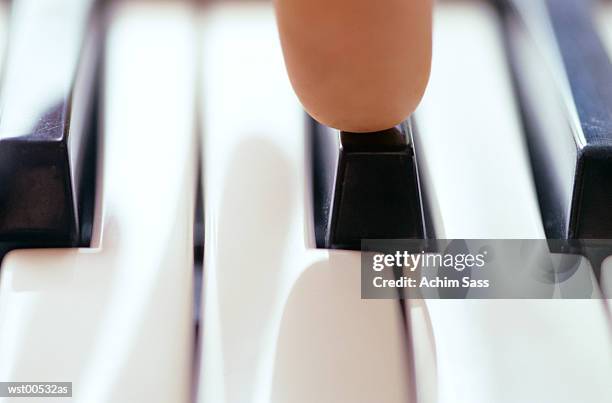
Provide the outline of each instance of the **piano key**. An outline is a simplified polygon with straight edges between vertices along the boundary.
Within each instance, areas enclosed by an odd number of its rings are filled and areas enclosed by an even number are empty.
[[[425,237],[425,225],[413,146],[411,123],[407,121],[399,126],[376,133],[337,133],[315,122],[311,126],[311,158],[315,221],[315,231],[323,231],[323,235],[315,233],[315,238],[322,241],[316,245],[320,247],[361,250],[361,239],[421,239]]]
[[[417,111],[415,144],[422,180],[426,184],[427,202],[437,238],[443,239],[464,238],[480,239],[484,236],[499,238],[542,238],[541,218],[529,167],[529,160],[525,153],[518,112],[514,104],[512,88],[493,11],[481,2],[470,0],[456,5],[446,2],[440,3],[438,17],[440,21],[437,35],[441,44],[434,48],[435,56],[431,79],[424,98]],[[474,203],[475,195],[482,197],[476,209]],[[454,75],[447,67],[451,65],[456,66]],[[480,46],[464,46],[472,41]],[[468,128],[473,128],[473,132],[464,133]],[[469,94],[469,102],[462,101]],[[449,233],[457,229],[461,233]]]
[[[8,1],[0,0],[0,77],[2,77],[3,73],[4,62],[6,43],[8,40],[8,24],[9,6]],[[6,251],[10,250],[10,246],[6,245],[0,245],[0,256],[3,256],[6,252]],[[0,89],[2,84],[0,79]]]
[[[0,0],[0,73],[1,75],[4,64],[4,59],[6,48],[6,44],[8,40],[8,27],[9,5],[6,0]]]
[[[271,4],[255,3],[220,3],[207,10],[202,35],[202,96],[206,98],[202,114],[205,227],[203,306],[198,402],[373,402],[412,402],[409,362],[399,301],[385,300],[360,300],[360,255],[355,252],[316,249],[305,162],[306,116],[292,90],[284,68]]]
[[[591,2],[577,2],[572,0],[548,1],[534,1],[512,0],[505,11],[506,28],[513,69],[518,85],[532,161],[547,237],[553,239],[609,239],[612,233],[612,159],[612,64],[598,34],[592,14]]]
[[[83,174],[83,157],[91,143],[92,131],[91,114],[94,97],[100,23],[91,13],[95,4],[95,0],[54,0],[42,2],[34,0],[14,0],[12,6],[8,51],[0,95],[0,158],[3,163],[0,169],[0,180],[3,184],[0,194],[0,241],[13,243],[66,245],[79,243],[79,219],[88,219],[79,215],[78,206],[81,199],[81,181]]]
[[[612,1],[608,0],[601,0],[595,3],[593,13],[602,40],[606,46],[611,59],[612,59]]]
[[[190,401],[194,337],[193,308],[193,229],[196,180],[195,91],[196,46],[194,12],[190,2],[168,1],[159,2],[128,1],[118,3],[112,18],[105,61],[102,154],[93,244],[91,248],[17,250],[6,255],[0,272],[0,380],[57,380],[73,382],[73,402],[143,401],[165,403]]]
[[[436,233],[440,238],[543,239],[544,233],[519,117],[513,96],[510,72],[506,62],[501,26],[489,2],[471,0],[459,2],[440,2],[435,13],[433,63],[431,80],[422,103],[416,113],[417,132],[415,144],[428,204],[431,208]],[[434,353],[417,355],[415,361],[417,385],[437,385],[434,391],[419,389],[417,393],[430,401],[447,402],[507,402],[526,401],[549,402],[606,402],[610,397],[609,381],[612,377],[612,351],[608,318],[602,300],[408,300],[409,333],[419,335],[412,338],[414,351],[431,351],[431,335]],[[593,273],[587,265],[580,269],[587,274],[597,291]]]

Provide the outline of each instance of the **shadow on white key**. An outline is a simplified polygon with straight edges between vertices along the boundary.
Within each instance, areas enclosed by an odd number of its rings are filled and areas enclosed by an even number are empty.
[[[189,402],[190,396],[193,338],[192,249],[193,213],[196,181],[194,113],[195,88],[195,35],[191,7],[182,2],[162,2],[150,3],[129,1],[121,4],[113,15],[109,36],[104,90],[103,149],[99,181],[96,238],[92,248],[13,251],[3,260],[0,281],[0,381],[73,382],[73,398],[64,401],[88,403],[97,402]]]
[[[509,70],[504,54],[500,28],[493,9],[481,0],[440,2],[436,9],[432,77],[424,99],[416,115],[419,135],[416,140],[423,177],[433,210],[436,235],[441,238],[540,239],[544,237],[535,190],[532,182],[528,156],[512,91]],[[409,301],[410,331],[413,336],[417,386],[421,401],[446,403],[535,402],[608,402],[611,394],[612,364],[612,347],[609,324],[602,299],[583,300],[443,300]],[[596,296],[599,291],[588,263],[576,273],[576,282],[589,277]]]
[[[406,339],[400,307],[396,300],[360,300],[360,259],[358,253],[312,249],[314,238],[305,165],[305,115],[291,89],[284,67],[271,4],[248,4],[227,3],[209,8],[204,19],[202,56],[204,113],[202,117],[203,139],[205,220],[206,225],[203,298],[203,315],[198,402],[222,403],[275,402],[412,402],[413,392]]]

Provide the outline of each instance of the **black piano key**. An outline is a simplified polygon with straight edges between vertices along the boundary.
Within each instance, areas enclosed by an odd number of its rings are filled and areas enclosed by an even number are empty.
[[[79,207],[90,215],[92,209],[83,205],[93,203],[93,197],[82,192],[93,192],[91,169],[95,169],[95,116],[94,109],[98,59],[101,51],[100,36],[100,25],[95,17],[96,2],[92,0],[14,0],[12,4],[7,58],[0,90],[0,241],[20,246],[75,245],[88,237],[80,233],[80,227],[90,228],[86,221],[91,221],[81,213]]]
[[[385,131],[374,133],[342,133],[335,140],[332,132],[314,123],[312,134],[314,216],[317,246],[321,247],[360,250],[362,239],[423,239],[426,235],[419,182],[409,122]]]
[[[559,0],[534,1],[508,0],[502,9],[510,58],[523,114],[535,180],[547,237],[551,239],[608,239],[612,237],[612,63],[596,30],[591,1]]]

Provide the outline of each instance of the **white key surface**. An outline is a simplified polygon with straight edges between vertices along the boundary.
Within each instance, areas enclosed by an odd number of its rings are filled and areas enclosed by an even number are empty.
[[[83,45],[87,29],[87,16],[93,4],[93,0],[49,0],[42,2],[35,0],[17,0],[12,3],[10,33],[11,46],[7,49],[6,62],[3,85],[0,89],[0,105],[3,115],[0,125],[1,138],[19,137],[30,132],[32,123],[62,102],[78,69],[78,65],[74,56]]]
[[[4,259],[0,274],[0,381],[54,381],[73,382],[73,398],[53,401],[90,402],[190,402],[193,347],[193,213],[196,181],[194,112],[195,92],[195,27],[191,8],[185,2],[160,2],[152,3],[129,1],[121,4],[113,15],[108,41],[105,81],[102,149],[98,196],[96,235],[93,248],[13,251]],[[22,398],[0,400],[20,402]]]
[[[416,115],[419,132],[416,145],[425,185],[436,223],[436,235],[440,238],[541,239],[544,235],[526,147],[512,91],[509,70],[504,54],[500,27],[493,9],[482,1],[439,2],[436,8],[432,76],[423,101]],[[453,402],[607,402],[612,394],[612,346],[609,324],[602,300],[443,300],[411,301],[409,312],[416,356],[416,378],[423,401],[444,403]],[[594,281],[588,265],[583,268]]]
[[[612,1],[608,0],[601,0],[596,2],[595,1],[594,14],[594,18],[597,24],[602,40],[607,49],[612,61]]]
[[[3,69],[6,50],[6,46],[8,39],[8,31],[9,9],[9,3],[5,0],[0,0],[0,75]]]
[[[291,89],[283,64],[271,3],[223,3],[208,10],[203,26],[202,63],[204,198],[206,224],[200,372],[197,401],[201,403],[247,402],[412,402],[407,344],[398,301],[360,300],[360,266],[358,253],[312,249],[313,241],[305,160],[305,115]]]

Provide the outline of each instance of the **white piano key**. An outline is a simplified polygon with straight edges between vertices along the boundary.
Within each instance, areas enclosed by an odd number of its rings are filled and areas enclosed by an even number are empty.
[[[594,11],[594,16],[599,28],[602,40],[607,48],[612,61],[612,1],[608,0],[601,0],[595,3]]]
[[[536,194],[531,175],[529,161],[514,100],[507,64],[494,11],[481,1],[462,1],[456,4],[447,1],[439,3],[435,14],[436,22],[432,74],[425,96],[417,112],[417,122],[420,135],[416,141],[423,157],[419,161],[427,186],[428,204],[434,206],[434,219],[436,236],[443,239],[457,237],[481,239],[485,235],[489,237],[543,238],[543,233]],[[474,200],[479,197],[479,208],[475,208]]]
[[[193,346],[193,246],[192,239],[196,176],[194,113],[195,107],[195,28],[191,6],[184,2],[122,2],[114,14],[109,35],[104,90],[104,110],[101,167],[99,180],[96,237],[93,248],[13,251],[4,259],[0,273],[0,380],[5,381],[73,381],[73,398],[63,401],[80,402],[190,402]]]
[[[0,0],[0,74],[2,74],[2,70],[4,65],[5,54],[8,37],[9,3],[5,0]]]
[[[14,44],[8,50],[6,71],[0,99],[3,113],[0,129],[3,138],[21,136],[32,131],[32,124],[66,99],[78,68],[79,59],[74,57],[83,45],[88,19],[94,0],[55,0],[43,2],[32,0],[14,0],[11,12],[15,23],[11,28],[11,40]]]
[[[208,10],[203,26],[202,65],[204,192],[205,220],[206,224],[202,319],[202,330],[198,401],[214,403],[235,402],[406,402],[412,399],[407,345],[398,300],[360,300],[360,265],[358,253],[312,249],[314,242],[305,163],[305,115],[291,89],[283,64],[271,3],[223,3]]]
[[[436,224],[436,235],[441,238],[511,238],[522,239],[543,238],[543,230],[527,152],[515,103],[499,25],[494,12],[484,1],[439,2],[436,10],[432,77],[425,96],[416,116],[419,134],[416,143],[424,184]],[[608,322],[602,300],[426,300],[425,308],[413,301],[410,306],[412,333],[419,335],[432,334],[435,353],[415,361],[417,384],[437,385],[436,391],[418,389],[425,401],[450,402],[604,402],[609,400],[612,375],[612,352]],[[432,349],[426,336],[413,339],[415,351]]]

